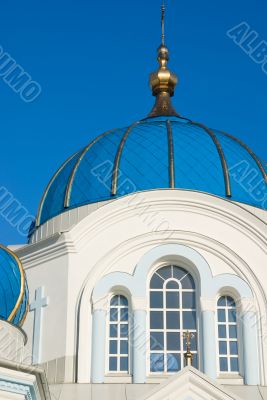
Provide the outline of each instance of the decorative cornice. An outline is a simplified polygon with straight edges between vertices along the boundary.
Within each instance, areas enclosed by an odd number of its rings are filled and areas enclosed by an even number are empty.
[[[75,245],[73,241],[67,232],[65,233],[57,233],[52,236],[48,238],[32,244],[27,245],[24,247],[17,250],[17,253],[20,257],[26,270],[28,266],[34,267],[54,259],[59,258],[68,254],[76,254],[77,252]]]
[[[176,190],[165,189],[160,191],[153,191],[138,193],[123,197],[115,201],[96,211],[85,218],[72,229],[71,234],[79,249],[88,244],[88,237],[92,236],[93,238],[112,225],[130,217],[133,213],[139,216],[145,209],[145,213],[176,212],[191,212],[218,220],[223,223],[233,227],[247,236],[266,252],[267,245],[267,241],[265,233],[266,225],[263,221],[248,211],[237,204],[225,200],[218,197],[207,194],[189,191],[183,191],[179,190],[179,195],[176,195]],[[163,191],[167,194],[165,198],[160,196]],[[253,217],[255,223],[252,223],[248,216]]]
[[[25,396],[25,400],[35,400],[32,396],[30,387],[26,385],[19,384],[14,382],[7,381],[0,378],[0,390],[6,391],[8,392],[20,394]]]

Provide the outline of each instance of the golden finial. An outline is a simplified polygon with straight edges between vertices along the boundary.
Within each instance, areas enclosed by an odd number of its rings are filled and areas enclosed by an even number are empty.
[[[191,332],[188,331],[183,333],[183,338],[185,339],[186,345],[186,351],[184,354],[186,365],[187,366],[192,366],[193,356],[192,352],[191,351],[191,339],[194,338],[194,334]]]
[[[175,87],[178,81],[178,77],[167,68],[167,64],[169,60],[169,53],[168,49],[165,45],[165,4],[163,0],[161,11],[161,29],[162,33],[161,44],[158,50],[158,61],[160,66],[158,70],[150,75],[150,85],[152,90],[152,94],[156,97],[156,101],[154,107],[148,117],[153,117],[162,115],[167,116],[173,116],[171,115],[179,116],[172,106],[170,96],[171,98],[174,94]]]

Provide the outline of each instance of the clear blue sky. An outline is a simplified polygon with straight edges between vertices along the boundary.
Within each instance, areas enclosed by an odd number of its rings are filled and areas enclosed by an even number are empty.
[[[151,109],[153,102],[148,85],[148,74],[156,68],[156,49],[160,41],[160,0],[112,0],[63,0],[52,1],[28,0],[16,0],[1,3],[0,45],[42,86],[42,94],[35,102],[27,104],[0,79],[1,125],[1,151],[0,186],[4,186],[34,215],[43,191],[51,176],[62,162],[71,154],[86,144],[95,136],[108,129],[125,126],[145,116]],[[180,82],[174,101],[177,111],[195,120],[205,123],[211,127],[228,131],[246,142],[261,158],[266,159],[267,128],[266,107],[267,75],[236,45],[226,35],[227,30],[245,20],[257,32],[263,40],[267,40],[267,28],[266,24],[267,4],[264,0],[209,1],[190,0],[184,1],[168,0],[166,41],[171,53],[170,68],[180,76]],[[6,244],[24,243],[25,239],[0,216],[0,242]]]

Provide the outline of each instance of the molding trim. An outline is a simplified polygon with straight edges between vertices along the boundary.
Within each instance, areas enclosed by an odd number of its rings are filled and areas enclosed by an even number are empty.
[[[137,307],[142,307],[141,309],[146,310],[147,283],[149,274],[154,270],[160,266],[162,262],[176,263],[178,265],[185,268],[192,274],[199,286],[200,295],[204,298],[216,298],[216,296],[230,290],[236,294],[234,298],[253,298],[252,292],[248,284],[238,276],[230,274],[224,274],[213,277],[209,265],[204,258],[195,250],[189,246],[174,244],[166,244],[155,247],[149,251],[142,257],[137,265],[133,275],[127,273],[115,272],[106,275],[97,282],[93,291],[92,302],[94,307],[106,298],[113,289],[127,291],[133,298],[138,299]]]
[[[17,383],[5,380],[2,380],[0,377],[0,391],[2,390],[8,392],[20,394],[25,396],[25,400],[31,400],[40,399],[40,396],[33,397],[32,395],[32,391],[30,387],[30,386]]]

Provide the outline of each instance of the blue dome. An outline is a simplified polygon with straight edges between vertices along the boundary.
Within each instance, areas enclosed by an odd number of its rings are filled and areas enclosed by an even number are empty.
[[[23,324],[28,310],[28,288],[23,268],[20,261],[16,255],[8,249],[0,245],[0,319],[10,322],[15,325],[20,326]]]
[[[71,156],[59,169],[50,182],[42,198],[37,219],[37,225],[42,224],[51,218],[69,209],[92,203],[121,197],[130,193],[158,189],[173,188],[204,192],[237,202],[243,203],[260,208],[264,208],[263,202],[267,195],[267,184],[266,168],[249,148],[239,140],[227,134],[181,117],[161,117],[143,119],[126,128],[112,130],[97,137],[88,146]]]

